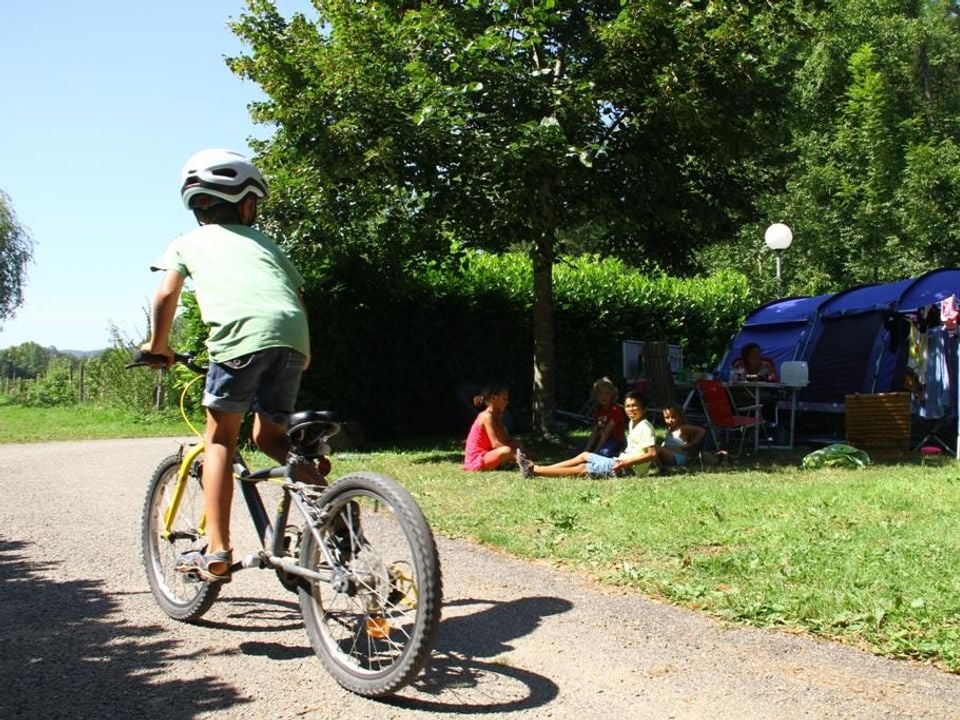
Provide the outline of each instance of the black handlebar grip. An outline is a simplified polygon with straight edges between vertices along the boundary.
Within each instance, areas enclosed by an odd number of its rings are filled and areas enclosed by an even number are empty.
[[[147,366],[156,367],[166,367],[167,363],[166,357],[162,355],[150,353],[143,350],[137,350],[134,354],[132,361],[124,366],[128,368]]]

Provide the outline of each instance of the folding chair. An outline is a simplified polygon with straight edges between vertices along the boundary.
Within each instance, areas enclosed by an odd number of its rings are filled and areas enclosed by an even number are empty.
[[[946,417],[925,422],[921,420],[914,421],[921,428],[920,432],[927,431],[922,439],[913,446],[913,452],[920,451],[922,447],[935,444],[951,455],[955,455],[955,449],[948,443],[959,434],[954,432],[957,421],[957,417]],[[941,436],[946,435],[947,441]]]
[[[743,415],[739,413],[749,408],[738,409],[734,404],[731,398],[727,387],[718,380],[710,379],[697,379],[696,385],[707,420],[707,424],[716,447],[720,448],[719,439],[717,435],[718,431],[728,434],[740,433],[741,437],[740,447],[736,457],[742,454],[748,430],[756,430],[757,426],[765,427],[765,422],[762,418],[755,415]],[[748,409],[756,410],[757,406],[752,406]]]
[[[669,362],[667,342],[645,342],[643,349],[643,362],[649,396],[647,409],[648,413],[659,411],[671,404],[677,404],[677,392]]]

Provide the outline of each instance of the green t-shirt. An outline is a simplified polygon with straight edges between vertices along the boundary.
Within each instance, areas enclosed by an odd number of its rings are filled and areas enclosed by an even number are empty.
[[[175,239],[160,258],[151,265],[152,270],[174,270],[184,277],[191,279],[203,321],[209,328],[207,344],[211,359],[221,362],[271,347],[290,347],[306,355],[309,351],[308,325],[298,294],[303,284],[302,276],[274,242],[258,230],[242,225],[211,225],[202,226]]]

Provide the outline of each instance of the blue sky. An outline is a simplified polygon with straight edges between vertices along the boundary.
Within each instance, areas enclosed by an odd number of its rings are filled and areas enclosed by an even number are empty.
[[[36,241],[35,258],[28,270],[25,305],[0,327],[0,349],[30,341],[64,350],[91,350],[109,346],[111,322],[128,338],[140,341],[147,331],[145,312],[159,278],[149,271],[149,264],[173,238],[195,226],[178,196],[180,168],[191,153],[206,147],[224,147],[248,153],[248,138],[268,136],[270,129],[252,124],[246,105],[262,96],[257,85],[232,75],[223,60],[245,49],[226,25],[246,8],[242,0],[168,0],[164,2],[32,0],[4,3],[0,11],[0,67],[4,68],[0,97],[0,188],[8,195],[18,219]],[[284,16],[298,10],[311,13],[308,0],[282,0],[277,4]]]

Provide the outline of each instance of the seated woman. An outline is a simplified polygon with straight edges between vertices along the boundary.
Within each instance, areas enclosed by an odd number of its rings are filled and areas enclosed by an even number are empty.
[[[524,478],[536,476],[575,476],[586,475],[596,478],[607,478],[622,474],[628,469],[638,465],[651,463],[656,457],[654,427],[646,417],[646,409],[638,393],[631,391],[625,395],[624,408],[630,422],[626,449],[614,459],[596,453],[582,452],[569,459],[550,465],[536,465],[525,457],[522,452],[517,452],[517,460]]]
[[[759,344],[751,342],[744,345],[741,350],[741,356],[733,361],[731,368],[739,380],[754,380],[766,382],[779,382],[774,362],[771,358],[763,356]]]
[[[622,451],[625,445],[625,428],[627,417],[622,407],[616,402],[618,393],[616,386],[608,377],[598,379],[593,385],[592,394],[596,405],[592,415],[592,431],[586,443],[577,448],[577,452],[593,452],[608,457],[614,457]]]
[[[754,381],[775,383],[779,381],[774,362],[771,358],[763,356],[759,344],[751,342],[744,345],[741,350],[741,356],[733,361],[731,365],[731,381]],[[775,409],[777,398],[775,392],[770,392],[766,389],[758,388],[758,395],[754,396],[744,388],[731,388],[731,396],[738,407],[753,404],[758,398],[762,408],[762,413],[765,420],[769,423],[773,422],[775,415]]]
[[[663,409],[663,417],[667,432],[665,439],[656,451],[658,464],[662,470],[671,467],[681,467],[687,464],[689,454],[696,451],[703,441],[707,431],[700,426],[684,424],[684,419],[681,408],[677,404],[672,404]]]

